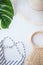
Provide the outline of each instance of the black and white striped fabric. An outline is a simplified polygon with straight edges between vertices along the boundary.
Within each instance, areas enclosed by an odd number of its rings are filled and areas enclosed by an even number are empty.
[[[4,54],[3,46],[1,42],[0,43],[0,65],[6,65],[6,62]]]
[[[15,41],[13,41],[13,39],[11,37],[6,37],[1,41],[1,43],[0,43],[0,57],[1,59],[0,59],[0,65],[22,65],[23,62],[24,62],[26,56],[25,47],[24,44],[21,41],[15,42]],[[12,55],[12,53],[11,50],[13,50],[14,52],[13,52],[14,54],[13,55],[14,55],[14,59],[12,60],[10,59],[10,57],[9,57],[9,52],[11,52]],[[5,53],[4,51],[6,50],[7,51],[7,53]],[[4,52],[6,57],[4,57]],[[7,57],[6,54],[8,54]],[[9,59],[7,59],[9,57]],[[6,42],[6,41],[8,41]],[[12,49],[10,50],[10,49]],[[15,51],[17,51],[15,52]],[[7,49],[7,50],[6,49]],[[14,49],[14,50],[13,50]],[[10,51],[9,50],[10,50]]]

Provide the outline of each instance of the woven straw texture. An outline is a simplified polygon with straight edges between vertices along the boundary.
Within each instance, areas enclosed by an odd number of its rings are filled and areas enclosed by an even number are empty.
[[[28,58],[27,61],[27,65],[43,65],[43,48],[34,48],[32,52]]]

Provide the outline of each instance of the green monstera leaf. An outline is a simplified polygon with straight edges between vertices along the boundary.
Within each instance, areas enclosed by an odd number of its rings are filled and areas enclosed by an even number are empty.
[[[11,1],[9,0],[0,0],[0,26],[4,29],[8,28],[13,18],[14,14],[14,12]]]

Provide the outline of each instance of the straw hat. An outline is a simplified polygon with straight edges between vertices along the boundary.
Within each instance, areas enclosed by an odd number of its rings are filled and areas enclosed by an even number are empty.
[[[32,40],[35,35],[39,33],[43,34],[43,32],[36,32],[32,35],[31,40],[33,46],[33,50],[30,55],[26,61],[27,65],[43,65],[43,46],[40,46],[40,47],[34,44],[33,40]],[[39,41],[40,41],[40,40],[39,39]]]

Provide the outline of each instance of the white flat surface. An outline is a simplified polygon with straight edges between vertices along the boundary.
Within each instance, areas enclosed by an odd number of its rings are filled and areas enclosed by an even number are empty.
[[[20,41],[24,42],[24,43],[26,50],[26,57],[27,55],[27,58],[30,53],[32,49],[32,47],[30,39],[32,34],[37,31],[43,31],[43,26],[38,26],[31,24],[26,20],[22,17],[23,16],[19,14],[21,13],[17,13],[12,22],[9,29],[8,30],[4,30],[0,31],[0,38],[1,36],[0,40],[1,40],[5,37],[8,36],[12,38],[15,42]],[[8,54],[10,55],[10,53],[8,53],[8,50],[6,50]],[[6,55],[8,58],[7,54]],[[13,48],[12,50],[14,50]],[[5,53],[6,53],[6,52],[5,51]],[[12,56],[12,58],[13,58],[13,57]]]
[[[43,14],[41,13],[40,14],[38,13],[39,15],[36,15],[37,13],[34,13],[30,11],[29,8],[27,7],[27,1],[26,0],[19,0],[17,1],[18,4],[17,5],[18,7],[17,7],[17,11],[16,14],[13,19],[12,23],[11,24],[10,26],[9,29],[3,30],[2,31],[0,30],[0,42],[3,38],[7,36],[11,37],[15,42],[20,41],[24,42],[24,44],[26,49],[26,57],[28,57],[29,54],[29,55],[32,49],[31,41],[30,41],[31,36],[34,32],[36,32],[36,31],[43,31],[43,26],[34,25],[29,23],[30,21],[29,20],[27,21],[27,19],[24,18],[25,15],[27,18],[32,18],[33,19],[34,18],[35,21],[37,22],[37,20],[39,21],[40,20],[40,21],[43,21],[42,17],[43,17]],[[9,56],[6,54],[7,57]],[[32,14],[33,17],[31,17]],[[7,53],[9,50],[7,50]],[[23,14],[24,16],[22,16]],[[38,17],[40,15],[40,17]],[[35,19],[34,17],[36,17]],[[12,49],[13,51],[14,49]],[[8,53],[10,55],[10,53]],[[33,13],[31,14],[31,13]],[[12,57],[12,58],[14,58]],[[30,12],[31,12],[31,13]],[[41,17],[41,18],[40,18]],[[6,53],[6,52],[5,52]],[[25,64],[24,64],[25,65]]]
[[[17,4],[18,8],[17,6],[17,11],[21,12],[26,19],[27,17],[28,21],[29,19],[34,22],[37,23],[43,23],[43,11],[36,11],[32,9],[30,3],[29,4],[28,0],[18,0],[18,6]]]

